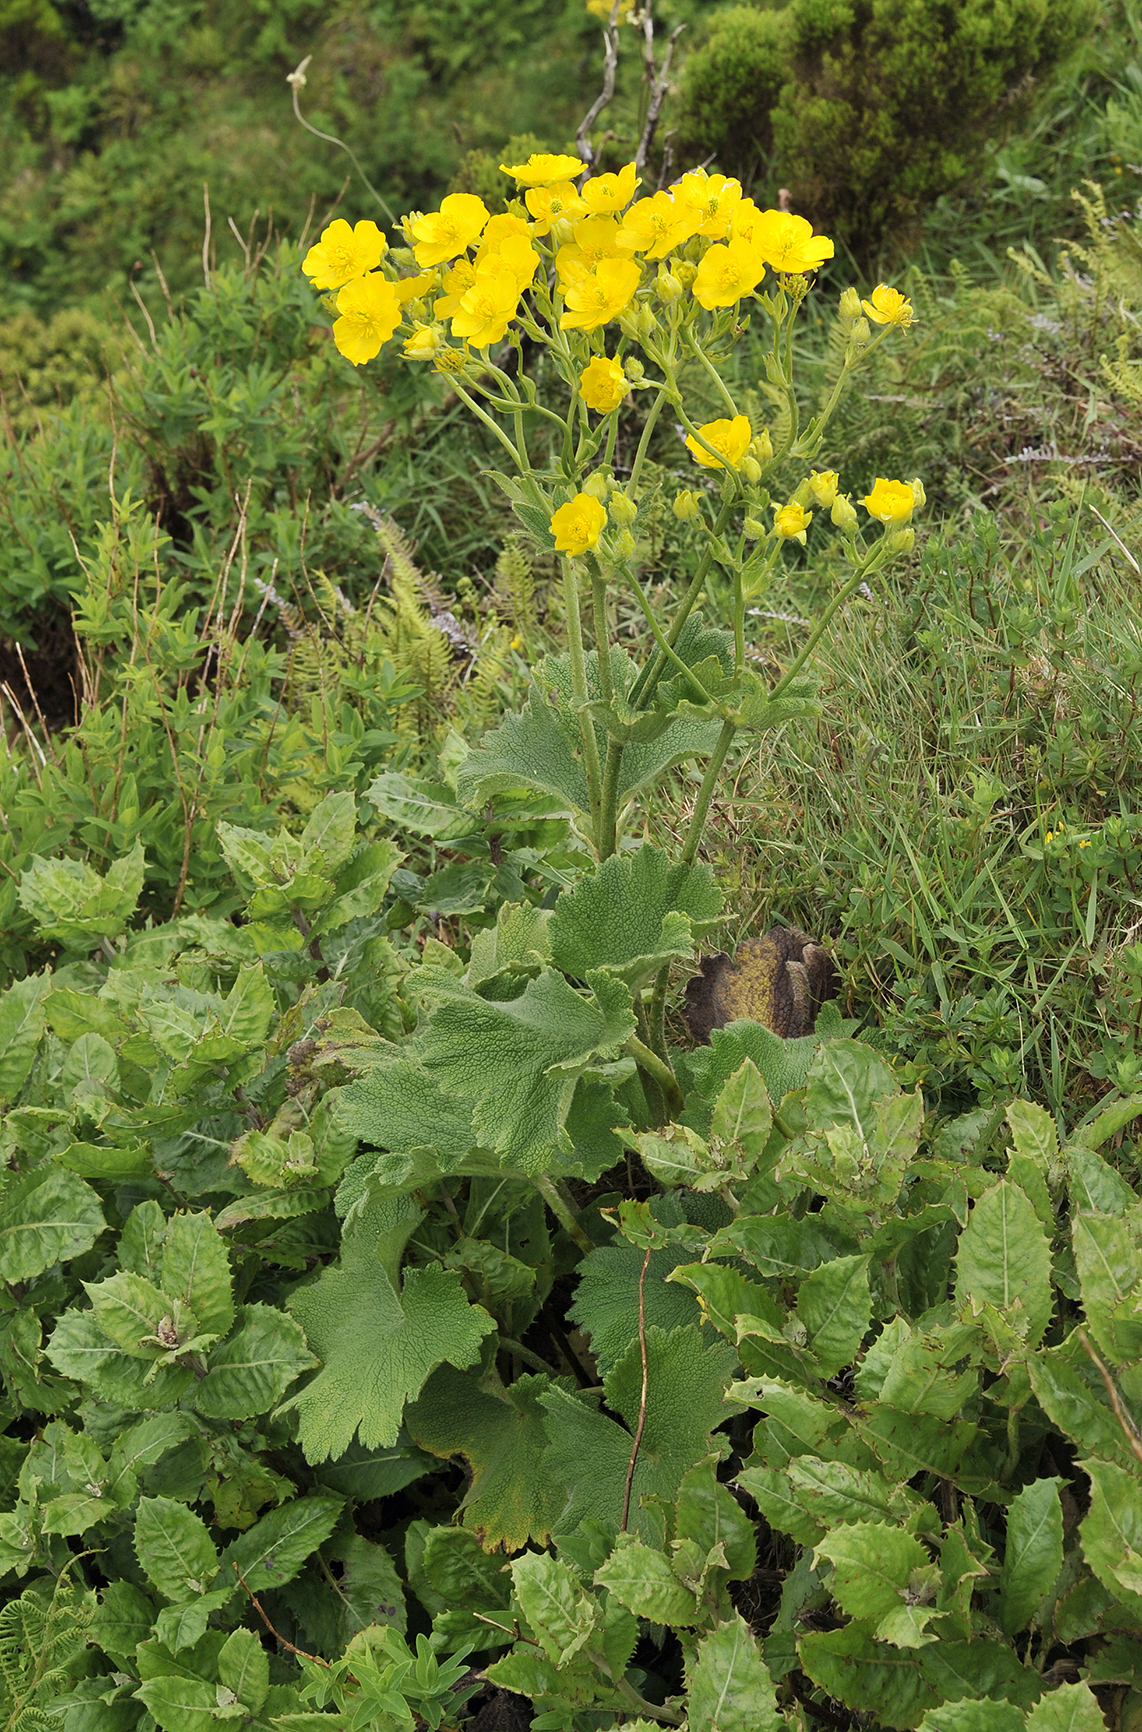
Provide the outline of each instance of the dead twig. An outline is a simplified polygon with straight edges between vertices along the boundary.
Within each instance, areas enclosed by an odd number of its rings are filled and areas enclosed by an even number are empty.
[[[329,1670],[329,1662],[298,1647],[282,1636],[273,1625],[257,1597],[248,1586],[236,1561],[232,1561],[232,1566],[240,1584],[270,1633],[285,1650]]]
[[[641,1385],[638,1421],[627,1470],[622,1510],[621,1532],[627,1532],[633,1481],[646,1420],[648,1385],[648,1365],[645,1311],[645,1280],[651,1256],[651,1248],[647,1248],[640,1274],[638,1292],[639,1341],[641,1365]]]
[[[1109,1370],[1091,1345],[1085,1331],[1078,1332],[1078,1340],[1099,1372],[1107,1390],[1116,1419],[1136,1459],[1142,1464],[1142,1435],[1125,1408]]]

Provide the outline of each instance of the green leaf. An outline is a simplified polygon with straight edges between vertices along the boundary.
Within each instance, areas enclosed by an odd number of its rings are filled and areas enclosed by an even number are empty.
[[[643,984],[673,959],[691,955],[695,939],[715,922],[721,913],[722,899],[709,867],[674,864],[663,851],[646,844],[631,855],[613,855],[557,899],[548,929],[553,964],[566,974],[583,980],[591,969],[605,969],[633,987]]]
[[[1008,1181],[1001,1181],[978,1198],[957,1248],[956,1300],[962,1306],[993,1304],[1031,1347],[1039,1343],[1052,1310],[1050,1245],[1035,1209],[1023,1191]]]
[[[126,1580],[114,1580],[103,1590],[100,1602],[89,1627],[91,1639],[110,1657],[121,1662],[134,1662],[136,1646],[150,1636],[155,1616],[155,1607],[144,1591]]]
[[[592,1636],[597,1625],[598,1609],[567,1562],[544,1553],[527,1552],[513,1561],[511,1568],[514,1588],[521,1610],[549,1662],[565,1667]]]
[[[255,1595],[293,1581],[311,1555],[328,1540],[341,1516],[344,1506],[340,1498],[311,1493],[272,1510],[225,1548],[221,1556],[219,1582],[237,1589],[239,1570],[246,1587]]]
[[[43,974],[28,976],[9,987],[0,996],[0,1099],[14,1100],[31,1070],[46,1018],[44,1001],[51,989],[51,977],[45,970]]]
[[[142,1683],[136,1693],[163,1732],[214,1732],[218,1724],[217,1714],[218,1704],[216,1687],[200,1679],[168,1674],[151,1678]]]
[[[839,1039],[822,1042],[810,1066],[805,1104],[809,1135],[800,1172],[816,1188],[850,1206],[886,1210],[896,1201],[906,1169],[916,1150],[923,1121],[923,1104],[919,1091],[902,1095],[889,1068],[867,1045],[857,1040]]]
[[[869,1327],[872,1303],[868,1280],[869,1256],[853,1255],[825,1263],[802,1282],[798,1292],[797,1313],[808,1333],[808,1347],[816,1359],[823,1375],[828,1378],[852,1363]]]
[[[1085,1459],[1080,1464],[1091,1478],[1091,1507],[1079,1530],[1083,1552],[1092,1570],[1109,1590],[1122,1598],[1136,1619],[1142,1612],[1142,1479],[1136,1466],[1132,1472],[1114,1463]]]
[[[636,1247],[621,1241],[594,1248],[578,1265],[578,1283],[570,1317],[590,1336],[591,1348],[602,1374],[607,1372],[637,1338],[639,1326],[639,1287],[645,1255]],[[699,1322],[699,1315],[692,1296],[669,1282],[672,1271],[690,1255],[684,1248],[671,1246],[652,1251],[643,1283],[644,1322],[665,1331]]]
[[[428,1148],[442,1173],[458,1171],[476,1142],[471,1120],[471,1103],[453,1100],[416,1060],[403,1055],[384,1058],[355,1081],[335,1092],[335,1120],[346,1132],[397,1154]]]
[[[636,1536],[628,1533],[620,1536],[614,1552],[595,1573],[594,1582],[606,1588],[636,1616],[659,1624],[692,1626],[700,1620],[695,1594],[682,1584],[663,1553],[646,1545]]]
[[[182,1504],[165,1496],[140,1499],[135,1526],[135,1550],[141,1567],[154,1586],[171,1601],[182,1602],[207,1592],[218,1570],[218,1560],[214,1545],[202,1520]]]
[[[388,1271],[378,1253],[378,1241],[387,1236],[402,1247],[420,1214],[406,1204],[370,1195],[343,1231],[340,1267],[324,1269],[315,1284],[295,1290],[287,1303],[324,1365],[315,1378],[285,1405],[299,1410],[301,1444],[308,1460],[316,1462],[342,1454],[357,1431],[366,1446],[396,1442],[405,1402],[416,1397],[431,1371],[445,1360],[461,1369],[478,1358],[482,1337],[495,1327],[487,1312],[468,1304],[458,1274],[435,1265],[407,1271],[399,1295],[395,1283],[399,1247]]]
[[[1052,1422],[1079,1447],[1080,1452],[1131,1466],[1135,1458],[1109,1403],[1100,1376],[1073,1333],[1062,1344],[1035,1353],[1027,1365],[1033,1393]]]
[[[152,1177],[154,1172],[151,1150],[144,1143],[122,1147],[109,1144],[94,1144],[76,1141],[52,1157],[58,1164],[83,1178],[112,1183],[123,1183]]]
[[[164,1351],[156,1339],[162,1326],[171,1324],[172,1298],[141,1276],[122,1271],[101,1282],[86,1284],[94,1319],[102,1333],[123,1353],[137,1359],[156,1360]]]
[[[960,1474],[966,1456],[978,1433],[977,1425],[968,1421],[950,1422],[929,1414],[904,1412],[878,1403],[858,1418],[856,1426],[859,1436],[872,1449],[891,1478],[899,1481],[908,1480],[923,1471],[954,1479]]]
[[[447,785],[387,771],[377,777],[366,792],[366,797],[376,808],[381,816],[393,822],[401,832],[441,839],[471,831],[472,817],[457,806],[455,798]]]
[[[816,1556],[828,1558],[835,1565],[830,1591],[845,1612],[876,1624],[875,1637],[902,1647],[918,1647],[930,1639],[923,1630],[934,1604],[938,1573],[923,1545],[913,1535],[883,1521],[841,1523],[816,1544]],[[925,1597],[929,1603],[928,1610],[914,1602]]]
[[[80,1256],[91,1248],[105,1224],[98,1194],[79,1177],[55,1165],[34,1168],[14,1177],[0,1196],[0,1278],[10,1282],[30,1280],[55,1264]]]
[[[356,826],[356,797],[351,791],[339,791],[327,795],[313,810],[299,838],[300,848],[316,870],[330,877],[347,861],[355,846]]]
[[[850,1709],[867,1713],[886,1727],[903,1729],[915,1727],[923,1711],[937,1705],[937,1697],[925,1682],[910,1651],[876,1642],[860,1623],[852,1622],[840,1629],[803,1635],[796,1644],[801,1667],[814,1683]]]
[[[786,1723],[777,1706],[773,1682],[750,1629],[739,1615],[732,1620],[721,1624],[701,1640],[686,1675],[689,1686],[688,1723],[691,1732],[780,1732]]]
[[[41,937],[58,940],[69,949],[92,949],[101,938],[113,938],[121,934],[134,911],[144,882],[145,860],[143,845],[138,841],[128,854],[113,862],[102,879],[90,866],[72,859],[35,857],[20,879],[19,901],[35,922]]]
[[[518,1170],[535,1175],[551,1165],[557,1151],[573,1152],[565,1125],[576,1081],[593,1060],[612,1058],[636,1027],[628,990],[603,974],[592,977],[593,998],[577,994],[559,974],[549,970],[527,985],[521,996],[505,1003],[489,1003],[459,983],[435,1009],[417,1042],[425,1068],[445,1092],[472,1100],[476,1139]]]
[[[1087,1684],[1083,1682],[1062,1684],[1045,1695],[1031,1709],[1026,1718],[1026,1732],[1105,1732],[1105,1720],[1097,1699]]]
[[[773,1115],[768,1091],[759,1071],[751,1059],[746,1058],[723,1086],[714,1103],[710,1125],[710,1139],[740,1146],[750,1161],[756,1163],[760,1158],[772,1133]]]
[[[810,1065],[822,1041],[815,1035],[786,1040],[757,1023],[743,1019],[711,1031],[710,1044],[685,1055],[685,1063],[700,1093],[712,1103],[726,1082],[748,1058],[755,1064],[765,1083],[772,1102],[778,1105],[788,1092],[805,1087]]]
[[[1125,1215],[1137,1205],[1138,1197],[1131,1187],[1104,1158],[1077,1142],[1066,1149],[1068,1184],[1073,1214],[1082,1212],[1119,1216]]]
[[[224,1242],[215,1228],[209,1210],[198,1213],[176,1213],[169,1221],[164,1239],[161,1266],[161,1284],[164,1292],[193,1312],[201,1332],[224,1336],[232,1326],[235,1314],[231,1291],[229,1262]]]
[[[529,903],[504,903],[499,907],[495,926],[486,928],[474,934],[471,941],[469,965],[465,975],[466,984],[474,988],[500,975],[535,974],[550,960],[550,943],[548,932],[551,915],[549,910],[538,908]]]
[[[969,1641],[941,1640],[918,1651],[916,1659],[921,1675],[943,1701],[987,1697],[1025,1707],[1038,1698],[1042,1689],[1042,1680],[1035,1670],[1024,1665],[1008,1643],[978,1637]]]
[[[645,1425],[632,1485],[630,1530],[651,1536],[639,1499],[648,1494],[673,1502],[683,1474],[710,1452],[710,1431],[728,1415],[722,1399],[733,1370],[736,1355],[723,1345],[704,1348],[700,1331],[685,1327],[668,1334],[653,1327],[647,1329],[647,1396]],[[573,1531],[587,1518],[618,1528],[634,1433],[639,1419],[642,1372],[639,1344],[636,1340],[603,1380],[607,1407],[623,1418],[625,1426],[587,1406],[584,1399],[554,1388],[541,1398],[549,1441],[544,1460],[550,1474],[567,1487],[569,1501],[561,1519],[565,1531]]]
[[[1139,1241],[1142,1231],[1142,1211],[1136,1208],[1132,1215],[1121,1218],[1079,1213],[1072,1221],[1072,1240],[1082,1299],[1090,1330],[1103,1353],[1116,1362],[1127,1361],[1142,1356],[1142,1319],[1138,1302],[1142,1292],[1142,1264]]]
[[[298,1375],[319,1363],[307,1349],[301,1327],[276,1307],[254,1303],[240,1309],[237,1329],[207,1355],[207,1375],[195,1384],[192,1403],[198,1412],[213,1418],[242,1419],[269,1412]]]
[[[1020,1099],[1007,1104],[1005,1118],[1011,1132],[1014,1150],[1032,1162],[1045,1174],[1058,1153],[1058,1138],[1054,1120],[1048,1112],[1040,1106]]]
[[[240,969],[233,986],[223,1002],[219,1017],[219,1032],[249,1048],[261,1045],[265,1040],[276,1013],[276,1004],[273,991],[260,962]]]
[[[265,1703],[269,1685],[269,1656],[252,1630],[238,1628],[229,1635],[219,1655],[218,1666],[219,1683],[231,1692],[243,1706],[256,1715]]]
[[[927,1711],[919,1724],[919,1732],[1021,1732],[1026,1723],[1019,1709],[1010,1703],[985,1700],[962,1699]]]
[[[1035,1480],[1022,1488],[1007,1509],[1006,1545],[1000,1583],[1000,1623],[1006,1635],[1013,1636],[1026,1628],[1041,1601],[1054,1586],[1063,1562],[1063,1523],[1057,1478]]]
[[[723,1569],[727,1580],[748,1580],[756,1564],[756,1544],[753,1526],[730,1491],[717,1481],[712,1459],[697,1464],[683,1476],[676,1499],[674,1517],[674,1539],[676,1548],[688,1543],[707,1555],[720,1551],[724,1559]]]
[[[443,1365],[430,1376],[418,1400],[405,1410],[409,1433],[421,1447],[441,1457],[464,1456],[472,1480],[459,1507],[462,1521],[488,1550],[519,1551],[531,1541],[542,1546],[548,1542],[566,1501],[564,1486],[551,1478],[542,1461],[547,1441],[539,1399],[552,1382],[547,1377],[524,1375],[494,1394],[484,1389],[476,1377]]]

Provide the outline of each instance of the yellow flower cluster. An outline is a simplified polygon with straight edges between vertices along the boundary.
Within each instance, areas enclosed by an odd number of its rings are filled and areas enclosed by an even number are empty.
[[[414,306],[404,350],[409,359],[442,359],[443,321],[450,321],[452,338],[477,350],[500,344],[517,318],[526,323],[539,313],[552,329],[593,332],[624,315],[641,288],[669,305],[688,291],[698,307],[714,314],[753,294],[769,273],[801,277],[833,256],[834,244],[793,213],[759,209],[736,180],[700,169],[685,174],[673,188],[636,199],[640,181],[634,164],[578,182],[584,167],[574,155],[534,154],[526,162],[503,167],[518,182],[523,204],[495,217],[475,194],[446,195],[437,212],[409,214],[400,227],[419,269],[416,277],[397,277],[383,236],[372,222],[333,222],[306,256],[302,267],[317,288],[336,292],[335,340],[340,351],[357,366],[373,358],[405,318],[405,307]],[[617,405],[617,380],[608,394],[582,393],[589,406],[604,414]],[[907,322],[895,306],[885,307],[883,321]],[[535,308],[520,307],[530,290]],[[880,287],[873,298],[897,293]]]

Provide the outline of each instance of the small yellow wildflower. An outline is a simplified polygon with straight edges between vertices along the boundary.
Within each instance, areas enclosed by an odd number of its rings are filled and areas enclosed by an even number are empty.
[[[702,438],[721,455],[715,456],[706,450],[694,436],[687,436],[686,444],[696,462],[704,467],[717,469],[728,468],[737,469],[750,444],[752,431],[748,418],[743,414],[730,419],[719,419],[703,425],[697,430]]]
[[[478,239],[489,219],[489,212],[481,199],[472,194],[459,193],[446,196],[442,201],[439,211],[416,217],[408,225],[417,262],[422,268],[442,263],[463,252]]]
[[[334,341],[340,353],[357,366],[372,360],[400,323],[402,312],[395,285],[376,271],[342,286],[337,299],[338,317],[333,326]]]
[[[463,295],[475,284],[475,266],[466,258],[461,258],[443,277],[442,286],[446,292],[434,302],[433,310],[437,318],[450,318],[459,310]]]
[[[1089,839],[1080,839],[1077,844],[1079,849],[1090,847],[1091,844]]]
[[[508,239],[521,238],[530,241],[532,231],[531,226],[523,217],[510,213],[501,213],[490,218],[484,230],[476,260],[477,264],[491,251],[498,250]]]
[[[815,503],[822,509],[828,509],[832,507],[837,498],[839,479],[837,472],[831,471],[822,472],[812,471],[808,479],[808,489]]]
[[[461,298],[459,310],[452,317],[452,331],[454,336],[467,339],[475,348],[486,348],[502,341],[518,306],[520,290],[511,271],[493,264],[476,270],[474,283]]]
[[[580,492],[574,499],[558,508],[551,517],[551,528],[555,541],[555,550],[575,557],[583,554],[596,546],[607,521],[607,514],[600,502],[585,492]]]
[[[433,360],[443,346],[444,335],[440,327],[432,325],[418,325],[414,331],[405,341],[403,346],[405,356],[412,360]]]
[[[592,215],[618,215],[629,204],[640,181],[634,163],[628,163],[619,172],[593,176],[586,180],[581,189],[580,196]]]
[[[546,236],[555,222],[562,220],[574,223],[587,215],[587,208],[570,180],[550,186],[530,187],[524,193],[524,203],[534,219],[534,232],[538,237]]]
[[[907,523],[915,507],[915,496],[912,488],[899,480],[890,480],[878,477],[871,492],[862,502],[871,516],[886,525]]]
[[[910,301],[897,290],[885,284],[879,284],[874,290],[870,299],[861,300],[861,305],[868,318],[879,325],[894,324],[906,328],[913,322],[913,309]]]
[[[752,227],[752,244],[774,270],[788,274],[800,274],[817,269],[826,260],[834,257],[834,243],[825,236],[814,236],[811,224],[803,217],[787,212],[769,210],[762,213]]]
[[[803,546],[806,541],[806,531],[812,520],[813,512],[808,512],[799,504],[794,502],[781,507],[774,507],[774,532],[781,539],[798,540]]]
[[[1044,840],[1045,844],[1050,844],[1054,839],[1054,832],[1049,830],[1045,833]]]
[[[414,300],[425,297],[437,280],[437,272],[424,272],[412,277],[399,279],[394,284],[400,304],[404,307]]]
[[[573,241],[559,248],[555,259],[557,274],[561,280],[569,280],[595,268],[601,259],[630,255],[624,250],[620,251],[620,228],[614,218],[609,216],[596,216],[583,219],[574,226]]]
[[[578,157],[565,154],[549,154],[537,153],[530,156],[527,163],[510,166],[501,164],[501,171],[512,176],[522,185],[527,187],[550,186],[574,179],[583,172],[584,164]]]
[[[695,299],[707,310],[733,305],[745,295],[751,293],[765,273],[765,262],[746,240],[732,240],[727,244],[715,244],[710,247],[699,264],[692,291]]]
[[[617,317],[627,305],[637,289],[641,273],[638,265],[629,259],[603,257],[593,270],[578,275],[567,284],[565,291],[566,310],[560,317],[560,329],[593,330]]]
[[[477,276],[481,270],[492,269],[507,270],[512,276],[520,294],[531,284],[539,264],[539,255],[532,246],[528,234],[508,233],[497,245],[489,244],[482,246],[475,262]]]
[[[678,203],[691,209],[697,232],[713,240],[723,240],[729,233],[733,215],[741,200],[742,192],[740,183],[719,173],[710,175],[702,168],[684,175],[676,188],[675,197]]]
[[[510,650],[518,650],[525,647],[525,640],[521,634],[517,632],[510,641],[509,646]]]
[[[629,384],[622,366],[614,359],[596,356],[589,363],[580,376],[579,393],[589,408],[601,414],[611,414],[627,395]]]
[[[589,13],[605,22],[609,22],[612,16],[613,0],[587,0],[587,9]],[[618,0],[618,8],[615,22],[619,24],[627,23],[634,8],[635,0]]]
[[[308,251],[302,265],[303,272],[310,277],[315,289],[324,290],[337,289],[377,268],[387,248],[386,238],[372,220],[360,220],[353,228],[345,219],[337,219],[323,230],[319,240]]]
[[[622,229],[631,250],[645,253],[651,259],[661,259],[697,232],[698,215],[692,206],[675,200],[669,192],[660,191],[649,197],[640,199],[627,210],[622,220]]]

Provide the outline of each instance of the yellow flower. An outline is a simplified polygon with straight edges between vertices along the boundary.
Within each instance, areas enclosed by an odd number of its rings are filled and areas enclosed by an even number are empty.
[[[587,207],[579,196],[572,182],[564,181],[551,186],[531,187],[524,192],[524,203],[534,219],[534,233],[540,237],[548,234],[553,224],[560,220],[575,222],[587,215]]]
[[[605,22],[610,22],[613,6],[613,0],[587,0],[587,11]],[[618,0],[618,9],[615,22],[619,24],[627,23],[634,8],[635,0]]]
[[[752,243],[774,270],[790,274],[798,274],[817,269],[824,261],[834,256],[834,242],[823,236],[814,236],[811,224],[804,218],[793,213],[770,210],[760,214],[757,222],[753,224]]]
[[[424,272],[412,277],[399,279],[394,284],[400,304],[404,308],[412,301],[425,297],[436,281],[436,272]]]
[[[740,183],[721,174],[710,175],[703,169],[697,169],[683,176],[675,192],[676,199],[680,204],[689,206],[694,216],[697,232],[714,240],[721,240],[728,235],[733,215],[743,195]]]
[[[583,219],[575,225],[573,242],[558,248],[555,260],[557,273],[562,281],[571,279],[595,268],[601,259],[620,256],[620,229],[614,218],[607,216],[597,216]]]
[[[560,317],[560,329],[593,330],[615,318],[621,313],[633,296],[640,280],[640,268],[633,260],[605,257],[600,259],[594,270],[577,275],[565,287],[566,310]]]
[[[910,301],[897,290],[885,284],[879,284],[874,290],[870,299],[862,300],[861,305],[867,316],[874,322],[881,325],[894,324],[907,328],[913,320],[913,309]]]
[[[731,419],[721,419],[702,425],[698,430],[703,439],[721,455],[714,456],[703,447],[694,436],[687,436],[686,444],[693,457],[701,466],[714,469],[729,468],[737,469],[749,446],[753,432],[746,416],[739,415]]]
[[[765,261],[746,240],[738,239],[725,244],[713,244],[701,259],[693,285],[693,297],[707,310],[733,305],[745,295],[751,293],[765,273]]]
[[[759,209],[752,198],[744,195],[733,209],[730,232],[733,238],[752,242],[757,224],[763,214]]]
[[[511,271],[492,264],[476,270],[474,283],[461,298],[459,310],[452,316],[452,332],[454,336],[467,339],[477,348],[484,348],[502,341],[518,306],[520,290]]]
[[[403,346],[405,357],[414,360],[433,360],[443,346],[444,336],[440,327],[431,325],[418,325],[414,331],[405,341]]]
[[[614,411],[627,395],[629,384],[623,369],[617,360],[596,356],[589,363],[580,376],[579,385],[580,395],[589,408],[601,414],[608,414]]]
[[[796,539],[804,546],[806,540],[806,532],[814,514],[805,511],[801,505],[794,502],[781,507],[774,507],[774,532],[781,539]]]
[[[862,502],[871,516],[884,524],[904,524],[909,520],[915,507],[915,496],[912,488],[899,480],[890,480],[878,477],[871,492]]]
[[[629,204],[640,181],[636,174],[635,163],[629,163],[618,172],[594,176],[586,180],[581,189],[580,195],[591,215],[618,215]]]
[[[812,471],[808,480],[808,489],[815,503],[823,509],[830,509],[837,499],[839,479],[837,472],[831,471],[822,472]]]
[[[475,284],[475,266],[466,258],[460,258],[451,269],[444,274],[442,285],[446,293],[434,302],[434,312],[437,318],[447,318],[453,316],[459,309],[462,297]]]
[[[557,509],[551,519],[551,529],[555,539],[555,550],[573,557],[583,554],[596,546],[607,521],[606,511],[599,501],[585,492],[580,492],[573,500]]]
[[[512,166],[500,164],[501,171],[512,176],[525,187],[549,186],[571,180],[583,172],[584,164],[578,157],[565,154],[540,154],[532,154],[526,163]]]
[[[490,251],[497,250],[507,240],[520,237],[529,240],[532,232],[531,225],[523,218],[513,213],[502,213],[491,217],[484,230],[479,250],[476,256],[476,264],[481,263]]]
[[[422,268],[442,263],[461,253],[477,240],[489,219],[489,213],[482,200],[472,194],[458,193],[445,196],[438,212],[415,217],[407,224],[417,262]]]
[[[645,252],[649,258],[661,259],[697,232],[698,216],[693,207],[675,200],[668,191],[659,191],[650,197],[641,199],[631,206],[622,219],[622,228],[628,248],[635,252]]]
[[[520,295],[532,282],[539,263],[539,255],[532,246],[529,234],[510,233],[497,245],[484,244],[475,260],[477,276],[480,271],[493,268],[508,271],[516,282],[517,290]]]
[[[395,284],[374,272],[350,282],[341,289],[337,298],[338,317],[333,326],[334,341],[340,353],[357,366],[373,359],[400,323],[402,312]]]
[[[308,251],[302,265],[303,272],[311,278],[314,288],[321,290],[336,289],[377,268],[387,248],[387,240],[372,220],[359,221],[352,229],[345,219],[337,219],[325,228],[319,240]]]

